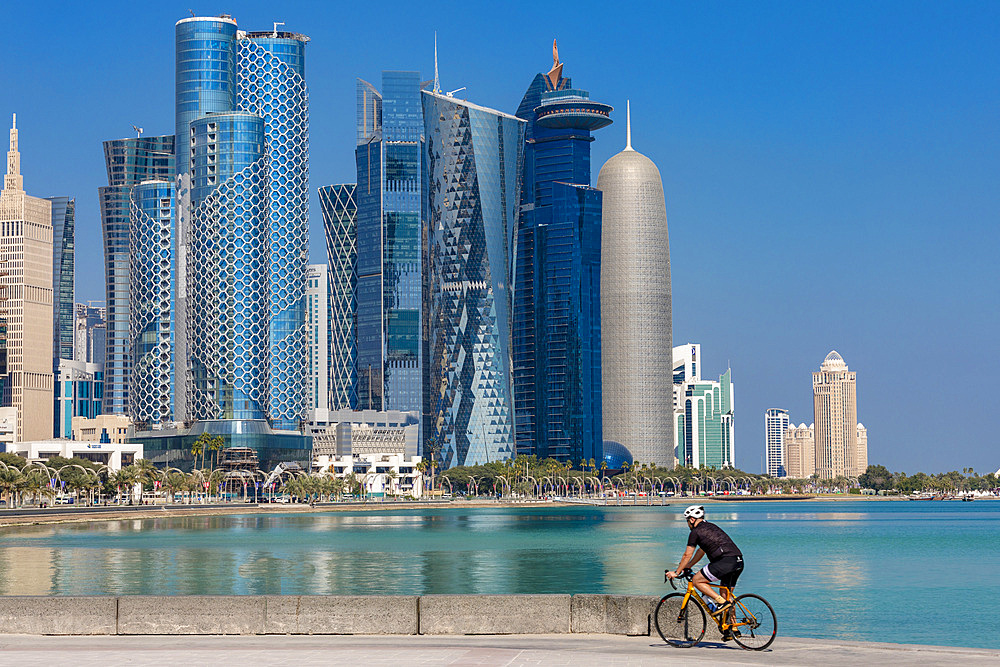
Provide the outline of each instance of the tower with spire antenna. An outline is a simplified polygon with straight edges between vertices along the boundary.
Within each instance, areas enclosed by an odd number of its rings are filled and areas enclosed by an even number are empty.
[[[590,148],[593,132],[611,124],[611,106],[591,99],[588,91],[574,88],[561,60],[555,39],[552,45],[552,65],[548,72],[537,74],[524,95],[516,115],[527,121],[516,261],[513,344],[516,452],[578,464],[582,460],[599,462],[603,457],[600,332],[601,192],[591,187]]]
[[[6,333],[6,361],[3,378],[2,405],[17,409],[15,441],[50,439],[53,434],[53,233],[51,221],[52,207],[49,201],[26,194],[20,169],[20,154],[15,114],[12,122],[3,188],[0,192],[0,250],[5,260],[0,267],[0,298],[4,298],[0,324]]]
[[[606,441],[614,441],[628,450],[634,461],[671,468],[675,463],[673,448],[672,309],[669,242],[662,183],[659,171],[651,160],[632,148],[630,106],[627,102],[626,148],[608,160],[601,169],[597,187],[603,194],[602,260],[600,281],[602,326],[601,333],[604,435]]]

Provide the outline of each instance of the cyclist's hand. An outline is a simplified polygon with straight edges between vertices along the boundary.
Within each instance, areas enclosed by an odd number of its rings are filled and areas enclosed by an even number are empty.
[[[669,570],[665,570],[665,576],[668,580],[673,579],[679,576],[677,572]]]

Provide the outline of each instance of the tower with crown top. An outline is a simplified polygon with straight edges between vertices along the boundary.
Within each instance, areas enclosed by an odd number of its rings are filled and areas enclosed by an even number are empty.
[[[30,196],[24,191],[15,114],[12,125],[3,188],[0,192],[0,300],[0,325],[5,331],[5,368],[0,368],[3,375],[2,405],[18,409],[15,442],[52,438],[53,433],[53,292],[52,277],[53,255],[53,234],[51,220],[51,202]]]

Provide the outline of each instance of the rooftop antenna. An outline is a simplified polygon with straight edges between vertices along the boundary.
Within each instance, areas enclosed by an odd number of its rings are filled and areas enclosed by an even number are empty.
[[[139,127],[133,124],[132,127],[135,132],[136,130],[137,136],[137,140],[139,137],[140,139],[143,132],[144,131],[142,127]]]
[[[17,112],[13,113],[12,125],[12,129],[16,129],[16,113]]]
[[[196,17],[196,16],[195,12],[191,9],[189,9],[189,11],[192,17]]]
[[[437,35],[435,30],[434,37],[434,83],[433,92],[436,94],[440,94],[439,76],[438,69]]]
[[[446,93],[446,96],[450,97],[454,97],[454,94],[463,90],[467,90],[467,87],[462,87],[460,88]]]
[[[625,151],[632,151],[634,150],[631,145],[631,136],[630,113],[630,102],[631,101],[627,100],[626,112],[627,114],[626,137],[626,144]]]

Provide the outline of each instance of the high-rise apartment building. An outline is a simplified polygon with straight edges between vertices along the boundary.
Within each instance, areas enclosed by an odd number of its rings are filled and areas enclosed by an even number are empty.
[[[797,479],[809,479],[816,471],[815,460],[815,442],[814,425],[806,426],[803,422],[796,426],[792,423],[787,430],[784,437],[786,477]]]
[[[340,184],[318,188],[324,226],[328,264],[330,313],[328,335],[330,398],[330,410],[356,409],[358,404],[357,383],[357,208],[354,199],[356,184]]]
[[[101,414],[103,391],[103,369],[101,364],[64,359],[59,359],[54,390],[54,438],[72,438],[72,423],[74,417],[94,418]]]
[[[128,415],[133,422],[151,427],[174,420],[176,382],[174,350],[175,331],[176,263],[176,242],[173,223],[174,195],[174,181],[152,180],[143,182],[133,187],[130,220],[130,322]]]
[[[103,367],[105,357],[106,337],[106,308],[89,304],[76,303],[74,314],[74,351],[73,360],[99,364]]]
[[[680,409],[675,415],[674,433],[676,458],[680,464],[697,468],[705,467],[718,469],[735,466],[734,392],[731,377],[731,370],[727,369],[716,382],[697,379],[687,379],[680,387]]]
[[[673,414],[671,285],[669,243],[662,183],[658,169],[650,159],[632,149],[629,121],[625,149],[607,161],[600,171],[597,188],[603,192],[603,211],[601,249],[601,331],[603,434],[604,440],[618,443],[629,451],[635,461],[673,467],[674,422],[668,417]]]
[[[128,385],[131,365],[129,356],[130,340],[129,324],[130,288],[130,226],[132,188],[143,181],[173,178],[175,141],[173,135],[117,139],[103,142],[109,186],[99,187],[99,195],[104,251],[106,303],[105,346],[104,364],[105,380],[102,414],[125,414],[128,406]]]
[[[832,479],[839,476],[856,477],[867,469],[867,436],[863,448],[859,440],[859,426],[857,418],[856,373],[851,372],[841,356],[835,351],[831,351],[824,360],[819,371],[813,373],[814,419],[815,425],[815,457],[816,473],[820,479]]]
[[[590,154],[591,132],[611,124],[611,106],[590,100],[588,91],[574,89],[568,76],[564,78],[554,42],[552,69],[536,75],[526,92],[515,115],[526,121],[520,216],[517,243],[514,307],[513,349],[516,440],[517,453],[564,461],[601,460],[603,456],[602,430],[600,273],[601,259],[601,191],[591,187]]]
[[[268,420],[276,429],[297,429],[306,413],[306,337],[305,298],[308,225],[308,95],[304,79],[306,36],[283,31],[241,32],[231,16],[186,18],[176,23],[177,243],[178,270],[176,355],[186,378],[187,392],[178,392],[178,413],[186,419]]]
[[[52,207],[53,247],[53,290],[54,358],[72,360],[74,353],[74,295],[75,245],[75,199],[67,197],[49,197]]]
[[[270,305],[268,277],[269,256],[268,159],[263,118],[244,112],[211,113],[190,123],[191,202],[187,284],[188,367],[190,373],[189,416],[196,420],[264,420],[268,418],[269,320]]]
[[[787,476],[785,438],[789,425],[789,418],[787,410],[776,408],[770,408],[765,411],[765,437],[766,473],[772,477],[778,478]]]
[[[15,442],[48,439],[53,435],[53,255],[52,204],[47,200],[26,195],[20,170],[20,156],[15,114],[10,132],[3,189],[0,193],[0,298],[4,299],[2,306],[5,330],[5,374],[3,388],[3,404],[17,409]]]
[[[329,282],[327,264],[307,266],[306,304],[307,324],[307,345],[308,409],[313,410],[329,410],[329,321],[330,317],[329,298]]]
[[[422,91],[427,155],[429,224],[424,254],[426,291],[424,299],[426,389],[424,403],[424,450],[448,466],[478,464],[509,458],[514,454],[514,416],[511,344],[513,276],[525,124],[522,119],[433,91]],[[363,241],[359,215],[359,293]],[[359,340],[364,338],[359,311]],[[358,180],[359,193],[366,187]]]
[[[358,409],[420,411],[423,394],[422,321],[422,233],[425,217],[425,146],[420,74],[416,72],[385,71],[382,76],[382,92],[363,80],[358,80],[358,144],[356,149],[357,183],[353,198],[356,205],[357,277],[357,387]]]
[[[305,51],[309,38],[301,33],[270,31],[237,33],[236,110],[258,114],[264,121],[268,163],[268,230],[269,252],[268,267],[269,303],[268,414],[273,427],[283,429],[299,429],[305,416],[307,379],[303,362],[307,353],[305,300],[309,226],[309,117],[308,92],[305,80]]]

